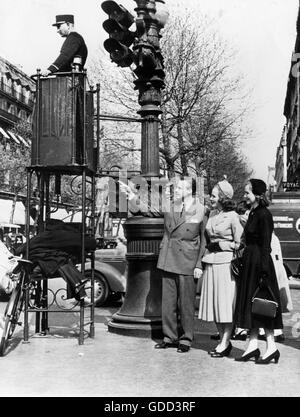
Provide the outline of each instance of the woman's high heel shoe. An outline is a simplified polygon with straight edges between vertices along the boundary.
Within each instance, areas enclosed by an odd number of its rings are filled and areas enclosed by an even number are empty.
[[[277,364],[279,360],[280,354],[281,353],[277,350],[275,351],[264,359],[262,358],[258,359],[256,362],[256,364],[269,364],[274,358],[274,362]]]
[[[239,340],[246,341],[247,337],[247,330],[243,330],[245,329],[241,330],[237,333],[232,336],[231,339],[235,340]]]
[[[238,358],[235,358],[235,361],[241,362],[245,362],[251,359],[251,358],[255,358],[255,362],[256,361],[258,360],[260,355],[260,351],[259,349],[255,349],[247,354]]]
[[[211,357],[215,358],[226,357],[224,356],[229,356],[232,349],[232,346],[231,341],[225,350],[224,348],[224,350],[220,352],[216,351],[211,353]]]

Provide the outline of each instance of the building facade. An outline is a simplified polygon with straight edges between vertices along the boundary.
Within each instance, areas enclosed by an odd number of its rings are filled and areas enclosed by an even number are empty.
[[[274,176],[276,184],[276,190],[273,191],[275,191],[283,190],[285,182],[287,182],[287,156],[286,135],[286,126],[284,126],[279,145],[277,148],[276,156],[275,169],[275,176]]]
[[[299,9],[296,27],[297,30],[295,46],[292,55],[290,70],[288,79],[286,96],[284,106],[284,114],[286,121],[277,151],[275,169],[275,177],[278,191],[290,189],[300,189],[300,90],[299,92],[300,84],[300,7]]]
[[[24,73],[17,67],[0,57],[0,140],[3,141],[13,142],[19,145],[28,145],[27,141],[19,135],[12,132],[11,130],[18,122],[22,121],[31,123],[35,96],[35,83],[29,76]]]

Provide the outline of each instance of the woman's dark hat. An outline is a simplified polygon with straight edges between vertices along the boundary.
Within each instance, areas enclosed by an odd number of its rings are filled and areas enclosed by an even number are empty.
[[[250,179],[250,181],[252,188],[252,193],[255,195],[260,195],[264,194],[267,190],[267,188],[266,184],[263,180],[257,179]]]
[[[74,24],[74,15],[69,15],[65,14],[67,15],[57,15],[56,18],[56,23],[52,24],[52,26],[57,26],[64,23],[70,23]]]

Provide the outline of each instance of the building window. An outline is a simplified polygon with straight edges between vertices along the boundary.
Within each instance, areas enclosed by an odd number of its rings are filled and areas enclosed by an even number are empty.
[[[26,114],[25,110],[18,108],[17,111],[17,117],[21,119],[25,119],[25,121],[27,117]]]

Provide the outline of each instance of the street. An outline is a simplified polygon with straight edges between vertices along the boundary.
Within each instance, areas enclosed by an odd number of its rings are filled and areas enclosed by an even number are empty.
[[[186,354],[177,354],[176,349],[154,350],[155,340],[118,335],[108,332],[106,325],[113,313],[119,309],[121,304],[117,303],[96,309],[95,328],[95,339],[86,338],[83,346],[78,346],[78,339],[74,337],[78,314],[56,314],[50,317],[50,335],[45,336],[33,335],[33,317],[31,321],[31,332],[30,343],[26,344],[22,343],[22,327],[17,330],[6,356],[0,359],[0,366],[2,382],[0,388],[1,397],[27,396],[84,397],[217,397],[229,396],[244,397],[256,397],[299,396],[300,370],[300,290],[292,289],[294,312],[284,314],[286,342],[278,345],[281,355],[279,363],[260,366],[253,362],[241,363],[235,362],[234,358],[242,354],[246,341],[232,341],[233,349],[229,358],[211,358],[206,352],[216,345],[210,337],[216,330],[214,324],[204,324],[195,317],[195,338],[191,351]],[[265,342],[260,340],[259,346],[263,353],[265,346]],[[4,309],[6,303],[1,301],[1,313]]]

